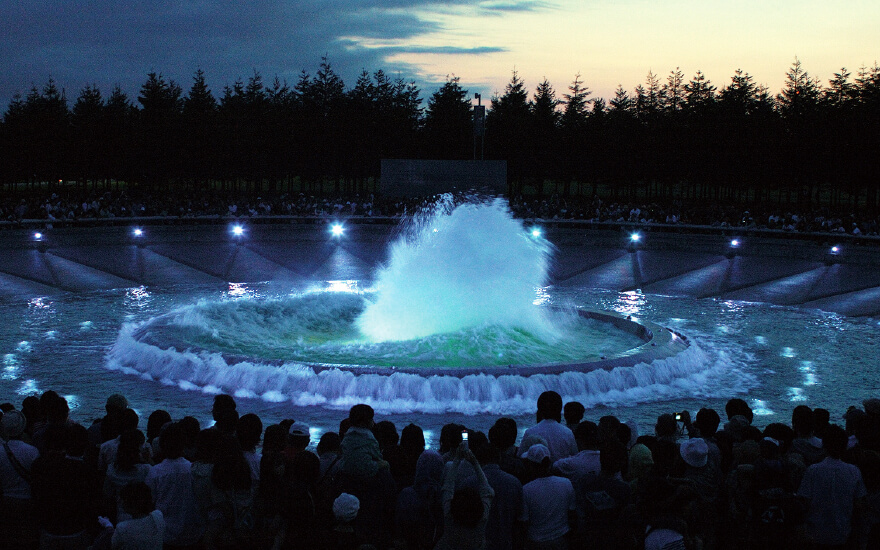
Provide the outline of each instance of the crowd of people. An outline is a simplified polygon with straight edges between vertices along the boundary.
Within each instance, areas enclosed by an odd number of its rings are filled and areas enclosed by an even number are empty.
[[[248,197],[238,194],[212,191],[194,192],[136,192],[112,191],[98,192],[82,189],[64,188],[25,196],[10,193],[0,200],[0,221],[14,226],[24,220],[37,220],[49,223],[60,221],[144,217],[170,218],[254,218],[276,216],[328,217],[398,217],[412,214],[435,200],[430,197],[391,198],[370,194],[317,196],[300,193],[265,193]],[[643,202],[604,200],[597,197],[565,197],[554,194],[545,198],[515,196],[510,199],[511,212],[520,219],[571,220],[644,224],[688,225],[755,230],[776,230],[788,232],[845,234],[856,236],[880,236],[880,213],[837,211],[825,207],[799,211],[788,208],[751,207],[729,203],[705,201],[691,202],[676,200]]]
[[[121,394],[108,397],[105,416],[90,423],[71,417],[66,398],[51,391],[24,398],[20,408],[4,402],[0,422],[4,451],[0,453],[0,532],[4,548],[218,549],[222,548],[309,549],[542,549],[591,548],[658,550],[752,548],[880,548],[880,398],[847,409],[840,427],[827,410],[800,405],[793,409],[790,422],[757,427],[747,401],[731,398],[722,415],[710,408],[660,416],[648,432],[610,415],[589,421],[584,406],[548,390],[537,399],[536,422],[522,433],[513,418],[498,418],[486,434],[455,423],[443,427],[436,445],[429,445],[420,426],[411,423],[399,430],[391,421],[377,419],[370,405],[356,404],[335,430],[312,442],[310,427],[300,420],[286,419],[270,425],[253,413],[241,414],[232,395],[215,395],[212,426],[203,426],[193,417],[174,419],[164,410],[152,411],[144,423]]]

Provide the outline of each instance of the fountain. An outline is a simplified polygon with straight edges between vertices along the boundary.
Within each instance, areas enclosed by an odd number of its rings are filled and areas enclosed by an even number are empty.
[[[438,412],[477,412],[528,409],[540,392],[552,388],[567,396],[669,383],[703,369],[704,353],[678,334],[656,325],[602,312],[571,308],[550,302],[545,287],[553,246],[530,234],[510,214],[503,200],[457,203],[448,195],[431,209],[405,223],[368,289],[356,281],[338,281],[321,288],[265,299],[203,300],[136,324],[125,324],[108,356],[108,367],[190,389],[232,392],[239,396],[341,408],[365,401],[380,410]]]

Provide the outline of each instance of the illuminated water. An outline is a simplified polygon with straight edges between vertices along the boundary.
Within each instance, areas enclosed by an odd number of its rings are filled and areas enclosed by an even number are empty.
[[[835,419],[850,405],[880,394],[877,321],[760,304],[604,292],[586,288],[556,288],[544,286],[551,249],[541,239],[531,239],[499,203],[453,210],[446,203],[437,206],[448,215],[419,218],[403,230],[385,265],[371,281],[316,281],[296,286],[269,284],[133,288],[0,303],[0,314],[6,323],[0,334],[0,399],[20,403],[22,398],[51,388],[69,397],[74,417],[84,422],[101,415],[107,394],[122,391],[143,417],[156,408],[165,408],[176,418],[189,414],[208,422],[212,395],[221,391],[236,394],[242,412],[257,412],[267,424],[287,417],[306,421],[319,431],[334,428],[352,403],[367,402],[400,427],[413,420],[437,435],[440,425],[453,420],[484,430],[500,415],[515,416],[523,427],[532,423],[536,397],[547,388],[587,405],[591,419],[610,413],[637,421],[648,431],[659,413],[711,405],[720,411],[729,396],[745,396],[759,415],[758,424],[787,419],[796,404],[828,407]],[[609,310],[664,325],[688,336],[693,345],[675,357],[615,370],[524,376],[519,374],[438,376],[430,368],[586,361],[635,346],[639,341],[602,325],[558,312],[575,308]],[[303,362],[425,368],[425,373],[361,374],[333,368],[317,372]]]
[[[761,424],[788,417],[793,406],[804,403],[828,408],[837,420],[847,406],[880,393],[880,376],[877,363],[880,329],[877,320],[844,318],[833,314],[758,304],[615,293],[584,289],[545,289],[548,303],[590,307],[637,315],[688,334],[703,358],[692,366],[660,372],[645,367],[627,387],[625,377],[606,376],[583,385],[563,374],[557,386],[566,399],[579,399],[592,408],[587,415],[594,420],[610,411],[624,418],[635,418],[646,428],[660,412],[711,405],[722,411],[725,400],[734,394],[744,397],[759,411]],[[70,398],[75,418],[90,419],[101,415],[106,396],[119,390],[126,395],[143,417],[156,408],[167,408],[176,419],[188,413],[209,422],[212,393],[216,388],[150,380],[106,368],[106,354],[116,341],[122,324],[147,320],[175,309],[203,302],[279,299],[307,288],[290,289],[264,284],[223,288],[209,287],[137,288],[36,299],[29,302],[0,303],[0,315],[6,322],[0,334],[0,400],[19,404],[24,396],[53,388]],[[426,385],[421,408],[439,411],[451,403],[463,412],[414,413],[418,405],[401,400],[386,403],[381,413],[401,426],[412,420],[435,432],[447,421],[457,420],[485,430],[498,415],[513,415],[523,426],[532,422],[535,396],[527,379],[510,377],[502,388],[523,393],[524,398],[494,402],[491,393],[479,401],[457,394],[446,403],[433,393],[446,387],[438,380],[435,388]],[[272,423],[288,416],[305,421],[320,429],[332,428],[344,415],[341,411],[312,405],[323,400],[308,392],[298,395],[272,394],[239,398],[241,411],[254,411]],[[340,377],[340,396],[359,387],[355,378]],[[384,386],[374,388],[379,399]],[[411,384],[426,384],[412,378]],[[227,381],[235,386],[235,375]]]

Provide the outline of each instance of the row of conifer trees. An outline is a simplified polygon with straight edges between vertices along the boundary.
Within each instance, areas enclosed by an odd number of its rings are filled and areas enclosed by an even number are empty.
[[[880,67],[860,68],[854,76],[844,68],[825,84],[810,75],[797,58],[786,74],[784,88],[776,95],[739,69],[727,83],[716,85],[698,71],[689,81],[677,67],[664,78],[651,73],[631,92],[619,86],[613,98],[595,98],[579,74],[561,94],[546,80],[530,91],[515,71],[503,92],[496,92],[487,111],[484,135],[475,135],[473,100],[458,78],[451,77],[425,101],[417,84],[384,73],[364,71],[350,88],[324,58],[314,76],[304,71],[294,85],[277,79],[267,84],[259,73],[224,88],[217,97],[209,87],[204,72],[197,71],[188,90],[156,73],[150,73],[133,101],[118,87],[105,96],[96,86],[85,86],[72,103],[54,81],[12,99],[0,124],[0,182],[9,185],[63,180],[98,186],[113,181],[146,186],[193,186],[216,185],[309,192],[328,182],[339,192],[373,190],[382,158],[506,159],[511,193],[590,193],[602,190],[619,195],[798,202],[853,200],[873,208],[880,200]]]

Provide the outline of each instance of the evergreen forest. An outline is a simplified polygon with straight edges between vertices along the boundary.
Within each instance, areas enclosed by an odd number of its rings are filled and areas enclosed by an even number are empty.
[[[350,88],[324,58],[314,76],[304,71],[293,85],[279,79],[267,83],[257,71],[214,94],[201,71],[195,72],[188,90],[157,73],[149,73],[136,98],[129,97],[118,87],[106,94],[95,86],[85,86],[73,100],[53,80],[11,100],[0,122],[0,189],[20,190],[53,182],[99,189],[121,184],[155,189],[219,188],[236,191],[317,192],[328,189],[346,193],[375,191],[382,158],[507,160],[509,193],[539,196],[555,193],[563,196],[596,194],[752,203],[773,202],[808,206],[824,203],[876,209],[880,204],[880,67],[838,71],[826,84],[811,76],[797,58],[787,70],[784,88],[775,94],[740,69],[725,83],[712,83],[699,71],[689,79],[677,68],[664,77],[651,73],[631,91],[619,85],[613,98],[595,98],[580,75],[559,92],[546,80],[530,91],[515,71],[505,89],[496,93],[486,111],[484,133],[475,130],[473,98],[454,75],[426,99],[416,84],[380,71],[362,73]]]

